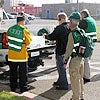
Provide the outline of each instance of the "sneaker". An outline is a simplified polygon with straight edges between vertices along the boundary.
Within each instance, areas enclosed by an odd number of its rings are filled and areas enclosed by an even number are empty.
[[[30,90],[30,86],[29,85],[25,86],[22,90],[21,88],[20,91],[22,93],[27,91]]]
[[[57,81],[53,83],[53,86],[58,86],[60,83]]]
[[[90,79],[83,78],[84,82],[84,84],[91,81],[90,80]]]

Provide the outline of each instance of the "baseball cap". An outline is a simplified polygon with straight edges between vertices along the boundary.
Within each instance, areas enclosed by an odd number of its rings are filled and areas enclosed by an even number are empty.
[[[71,19],[75,19],[80,20],[81,16],[79,12],[75,12],[71,13],[71,14],[68,19],[70,20]]]

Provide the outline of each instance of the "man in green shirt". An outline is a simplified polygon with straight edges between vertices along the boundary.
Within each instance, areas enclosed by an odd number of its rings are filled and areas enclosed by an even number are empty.
[[[81,15],[82,19],[79,24],[79,27],[84,30],[86,34],[92,38],[94,43],[97,41],[96,30],[96,24],[95,20],[91,17],[88,10],[86,9],[85,9],[81,11]],[[84,83],[89,82],[90,82],[91,75],[90,74],[90,61],[91,57],[87,57],[89,58],[85,58],[84,63],[84,76],[83,80],[84,78]]]

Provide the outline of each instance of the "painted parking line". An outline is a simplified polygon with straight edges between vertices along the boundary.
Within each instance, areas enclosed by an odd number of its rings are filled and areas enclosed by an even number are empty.
[[[100,71],[100,67],[90,66],[91,69],[94,69]]]
[[[90,65],[100,64],[100,62],[90,62]]]

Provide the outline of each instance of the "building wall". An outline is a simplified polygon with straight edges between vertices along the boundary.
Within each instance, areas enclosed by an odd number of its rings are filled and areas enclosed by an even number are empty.
[[[92,3],[65,3],[61,4],[43,4],[42,7],[42,18],[51,19],[56,19],[56,17],[58,13],[63,11],[64,12],[69,16],[73,11],[79,11],[79,12],[84,9],[88,9],[91,15],[91,16],[96,17],[100,15],[100,4]],[[48,11],[49,13],[49,15],[47,13]],[[47,17],[47,14],[48,16],[50,17]]]
[[[4,0],[4,4],[3,8],[4,8],[6,12],[10,12],[10,0]]]
[[[22,11],[29,14],[33,14],[33,12],[34,6],[32,5],[26,5],[22,6],[18,5],[19,6],[12,6],[11,8],[11,12],[22,12]]]
[[[41,17],[41,13],[42,7],[34,7],[33,10],[33,15],[35,15],[37,17]]]
[[[70,0],[65,0],[65,3],[70,3]]]
[[[11,7],[11,12],[21,12],[22,11],[29,14],[33,15],[37,17],[40,17],[40,13],[42,8],[40,7],[35,7],[32,5],[27,5],[21,6],[23,5],[17,5],[19,6],[15,6]]]

